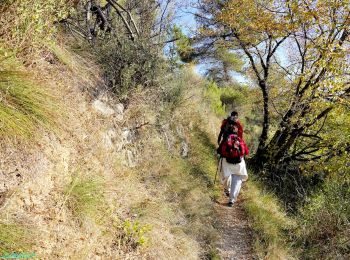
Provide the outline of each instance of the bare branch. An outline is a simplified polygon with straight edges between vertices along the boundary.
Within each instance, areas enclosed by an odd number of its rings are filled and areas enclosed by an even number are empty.
[[[172,0],[167,0],[166,3],[165,7],[161,15],[159,26],[159,39],[158,39],[160,42],[160,38],[162,34],[162,24],[164,17],[169,5],[170,4]]]
[[[248,57],[255,73],[259,81],[263,80],[262,79],[260,75],[260,73],[259,73],[253,58],[251,54],[248,50],[245,45],[241,40],[237,33],[234,32],[233,34],[236,39],[238,40],[239,44],[242,48],[245,53]]]
[[[329,107],[325,109],[322,112],[314,118],[314,120],[311,120],[313,121],[305,125],[306,129],[307,128],[313,125],[318,121],[327,115],[333,108],[334,107]]]
[[[126,12],[128,16],[131,21],[136,32],[137,36],[140,36],[139,30],[132,16],[128,10],[127,10],[120,4],[115,0],[107,0],[107,2],[112,2],[114,3],[121,9],[125,12]]]

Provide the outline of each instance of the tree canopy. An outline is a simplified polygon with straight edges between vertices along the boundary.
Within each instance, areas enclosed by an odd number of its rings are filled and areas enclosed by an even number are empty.
[[[251,75],[260,89],[263,97],[263,116],[262,131],[256,156],[257,161],[263,163],[269,161],[276,162],[320,158],[323,154],[320,147],[321,140],[320,133],[325,130],[324,126],[328,115],[336,108],[348,112],[350,87],[349,74],[349,33],[350,17],[349,1],[325,1],[309,0],[275,1],[245,0],[213,1],[203,0],[199,2],[197,18],[201,26],[196,37],[202,48],[214,48],[219,41],[227,49],[243,55],[249,65]],[[271,121],[271,96],[277,93],[284,94],[285,106],[279,108],[278,129],[271,133],[270,129]],[[277,73],[282,80],[276,82]]]

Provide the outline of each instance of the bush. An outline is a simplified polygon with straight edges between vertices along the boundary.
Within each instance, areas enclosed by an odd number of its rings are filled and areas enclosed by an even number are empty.
[[[209,103],[212,109],[218,117],[219,116],[224,116],[226,112],[225,110],[225,106],[222,102],[220,98],[221,98],[222,90],[215,82],[212,82],[208,84],[205,91],[205,97]]]
[[[0,34],[2,39],[2,43],[5,43],[8,48],[15,49],[16,52],[23,52],[28,53],[35,46],[41,45],[45,42],[49,41],[56,31],[54,23],[63,19],[69,14],[69,10],[73,3],[71,0],[40,0],[36,1],[28,0],[14,0],[12,1],[8,1],[0,4],[0,13],[5,15],[0,15]]]
[[[164,63],[162,58],[158,54],[158,50],[147,41],[140,39],[134,42],[130,40],[125,36],[121,36],[118,38],[112,39],[107,43],[97,48],[97,54],[99,63],[101,64],[104,71],[104,75],[108,88],[119,94],[127,94],[128,91],[138,86],[147,87],[156,86],[158,85],[157,78],[161,71]]]
[[[236,107],[240,106],[244,103],[245,99],[244,95],[241,91],[232,89],[233,88],[223,88],[222,91],[220,98],[221,101],[225,106],[230,107]]]

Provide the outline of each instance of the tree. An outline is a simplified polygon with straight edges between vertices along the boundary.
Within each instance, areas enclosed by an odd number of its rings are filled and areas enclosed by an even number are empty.
[[[231,52],[226,48],[217,44],[215,48],[214,48],[212,52],[207,51],[202,57],[202,62],[206,63],[208,67],[206,75],[209,79],[215,81],[220,87],[225,86],[232,85],[234,81],[230,72],[234,71],[238,72],[242,70],[243,63],[239,56],[235,53]]]
[[[350,91],[348,48],[349,44],[349,1],[288,0],[284,1],[238,0],[218,1],[201,0],[198,5],[199,11],[197,18],[201,25],[197,37],[205,48],[213,48],[218,40],[226,42],[228,48],[244,55],[248,61],[253,75],[263,97],[263,115],[262,132],[259,139],[259,144],[254,160],[261,165],[267,162],[277,163],[292,160],[319,158],[321,155],[317,145],[320,139],[319,134],[322,130],[327,116],[334,107],[343,105]],[[283,72],[289,90],[288,94],[289,102],[287,109],[279,112],[281,116],[275,133],[270,133],[270,114],[272,81],[270,76],[276,71]],[[290,151],[300,138],[309,139],[303,147],[299,145],[297,154]],[[288,53],[288,60],[281,62],[278,52]]]
[[[74,11],[69,17],[61,21],[73,34],[86,39],[94,45],[98,39],[104,41],[110,38],[114,38],[121,34],[127,35],[131,41],[135,42],[140,39],[146,39],[157,45],[162,45],[162,41],[168,34],[168,30],[170,26],[173,15],[171,11],[174,8],[175,0],[141,0],[137,1],[131,0],[122,1],[112,0],[83,0],[81,1],[76,1]]]

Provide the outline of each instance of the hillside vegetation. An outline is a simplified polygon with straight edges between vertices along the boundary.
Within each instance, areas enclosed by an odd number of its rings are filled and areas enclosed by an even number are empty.
[[[306,1],[298,8],[298,1],[293,1],[289,9],[283,3],[261,3],[257,1],[198,1],[199,28],[195,37],[187,37],[174,22],[174,14],[178,7],[176,1],[138,1],[8,0],[0,2],[0,137],[1,141],[0,170],[0,257],[12,254],[33,254],[39,259],[219,259],[217,244],[219,237],[214,203],[222,194],[217,175],[216,139],[221,122],[233,109],[238,111],[245,130],[244,137],[253,155],[247,161],[250,178],[240,195],[254,234],[254,254],[260,259],[347,259],[350,255],[349,125],[348,38],[349,30],[348,1],[328,6],[336,12],[330,15],[323,1]],[[274,51],[289,37],[298,42],[302,61],[292,67],[282,69]],[[253,79],[243,84],[231,79],[233,70]],[[209,63],[205,77],[196,73],[196,61]],[[306,88],[299,97],[295,91],[301,86]]]
[[[119,48],[109,54],[108,44],[95,53],[91,52],[91,46],[82,39],[76,39],[63,27],[55,23],[67,16],[70,7],[69,2],[45,1],[12,1],[1,5],[1,26],[1,129],[1,205],[0,254],[34,252],[38,258],[69,258],[86,259],[97,258],[150,258],[155,259],[182,258],[195,259],[216,253],[212,245],[216,237],[210,196],[215,166],[212,148],[208,142],[211,138],[206,133],[209,129],[202,121],[209,112],[200,104],[204,82],[188,68],[170,75],[154,75],[160,83],[153,83],[148,87],[136,84],[130,75],[143,68],[129,66],[120,72],[100,65],[113,65],[119,63],[107,63],[106,58],[120,55],[143,54],[131,45],[119,55]],[[145,56],[146,61],[150,57],[162,63],[160,56]],[[108,85],[116,77],[122,77],[122,81]],[[190,142],[200,151],[188,147]],[[130,56],[130,62],[135,62],[135,57]],[[110,81],[105,81],[104,77],[109,77]]]

